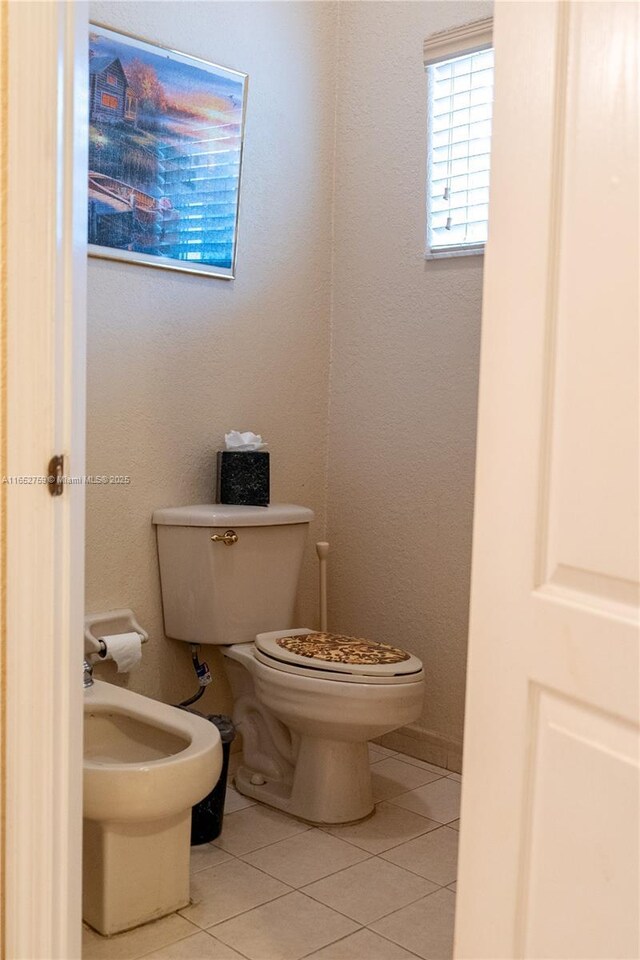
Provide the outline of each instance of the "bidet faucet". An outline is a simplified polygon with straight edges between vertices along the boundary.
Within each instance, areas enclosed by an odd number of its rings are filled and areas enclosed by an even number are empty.
[[[83,686],[85,689],[90,687],[94,684],[93,675],[93,666],[91,662],[85,657],[83,664],[83,668],[84,672],[83,677]]]

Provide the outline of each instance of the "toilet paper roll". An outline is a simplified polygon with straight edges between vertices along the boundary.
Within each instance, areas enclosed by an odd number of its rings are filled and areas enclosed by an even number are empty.
[[[120,634],[106,636],[102,638],[106,646],[106,659],[112,659],[117,665],[118,673],[125,673],[130,671],[140,662],[142,654],[141,648],[142,638],[137,632],[129,632]]]

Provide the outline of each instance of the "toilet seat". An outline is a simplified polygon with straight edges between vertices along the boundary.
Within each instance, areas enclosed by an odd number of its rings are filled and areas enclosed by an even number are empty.
[[[422,663],[418,658],[399,648],[358,638],[313,631],[307,628],[298,628],[258,634],[255,641],[254,652],[256,659],[276,670],[315,677],[317,679],[362,683],[398,683],[415,682],[422,678]]]

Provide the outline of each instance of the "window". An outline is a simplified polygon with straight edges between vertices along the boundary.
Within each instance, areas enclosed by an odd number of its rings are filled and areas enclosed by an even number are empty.
[[[118,99],[117,97],[103,92],[101,96],[101,102],[102,106],[114,109],[118,109]]]
[[[427,71],[428,99],[427,222],[427,258],[483,252],[487,237],[493,88],[493,50],[491,46],[491,21],[484,20],[428,39],[425,43],[425,63]]]
[[[115,74],[107,73],[106,79],[108,84],[112,86],[117,86],[118,84],[118,80]]]

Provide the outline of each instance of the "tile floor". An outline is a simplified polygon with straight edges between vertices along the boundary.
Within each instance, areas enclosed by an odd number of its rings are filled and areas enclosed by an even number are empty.
[[[84,932],[83,960],[292,960],[442,960],[451,957],[456,879],[460,776],[371,743],[370,754],[376,816],[357,825],[316,829],[228,789],[223,833],[218,840],[192,849],[192,904],[176,914],[112,938],[102,938],[87,928]]]

